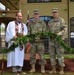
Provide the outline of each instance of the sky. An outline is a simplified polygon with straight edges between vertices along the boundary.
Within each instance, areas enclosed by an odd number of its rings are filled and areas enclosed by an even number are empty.
[[[0,4],[0,11],[1,9],[5,10],[5,6],[1,3]]]
[[[5,6],[1,3],[0,4],[0,10],[5,10]],[[2,22],[1,27],[5,28],[3,27],[5,27],[3,23]]]

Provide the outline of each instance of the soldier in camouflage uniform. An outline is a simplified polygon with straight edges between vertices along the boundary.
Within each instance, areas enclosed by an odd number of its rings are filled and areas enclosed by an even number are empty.
[[[41,73],[45,73],[45,68],[44,70],[46,62],[44,58],[44,44],[42,39],[39,38],[41,37],[36,37],[35,40],[31,41],[31,45],[30,54],[30,60],[31,68],[30,72],[35,72],[35,68],[36,58],[36,53],[38,53],[40,57],[40,59],[39,63],[41,66]],[[36,9],[33,11],[34,15],[34,20],[29,22],[31,23],[28,24],[28,26],[29,34],[33,34],[39,32],[45,32],[46,30],[46,25],[44,21],[40,20],[39,15],[39,11],[40,10]]]
[[[63,71],[65,64],[64,65],[64,60],[63,53],[64,55],[64,50],[61,46],[57,41],[55,38],[52,38],[51,40],[50,38],[49,47],[50,61],[51,61],[52,69],[52,70],[48,72],[50,73],[56,73],[56,67],[55,69],[56,63],[56,57],[57,57],[60,67],[60,74],[64,74],[64,69]],[[63,35],[66,33],[67,29],[64,19],[58,16],[58,9],[57,8],[53,8],[52,10],[53,18],[54,19],[52,19],[48,22],[49,30],[49,31],[55,33],[59,36],[64,40]]]

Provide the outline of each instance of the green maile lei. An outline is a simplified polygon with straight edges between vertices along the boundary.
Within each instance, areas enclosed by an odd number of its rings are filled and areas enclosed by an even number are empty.
[[[72,54],[74,53],[74,48],[71,48],[64,43],[64,41],[60,38],[61,37],[57,35],[57,34],[49,32],[37,32],[37,33],[29,35],[23,36],[18,36],[18,37],[14,42],[9,48],[4,48],[0,49],[0,53],[7,53],[13,51],[14,51],[14,50],[16,47],[22,45],[20,44],[24,44],[24,45],[28,43],[28,42],[33,40],[37,37],[46,37],[46,36],[50,37],[51,40],[56,39],[61,46],[69,53],[73,53]],[[15,39],[10,39],[13,40]]]

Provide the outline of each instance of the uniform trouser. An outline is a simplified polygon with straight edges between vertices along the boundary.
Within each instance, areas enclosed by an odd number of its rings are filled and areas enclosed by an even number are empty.
[[[12,72],[21,72],[22,71],[22,67],[20,66],[13,66],[12,68]]]
[[[56,41],[50,41],[49,44],[49,52],[51,64],[53,66],[57,65],[56,64],[56,58],[57,58],[60,66],[63,67],[65,66],[64,61],[64,56],[63,58],[64,50],[60,44]]]
[[[35,64],[36,62],[36,53],[38,53],[40,57],[39,62],[40,65],[42,65],[46,64],[46,62],[44,58],[44,43],[31,43],[30,58],[30,64]]]

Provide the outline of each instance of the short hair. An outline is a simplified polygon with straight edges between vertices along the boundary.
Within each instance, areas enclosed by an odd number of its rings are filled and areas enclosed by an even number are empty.
[[[21,13],[22,14],[19,10],[16,14],[17,17],[18,13]]]

